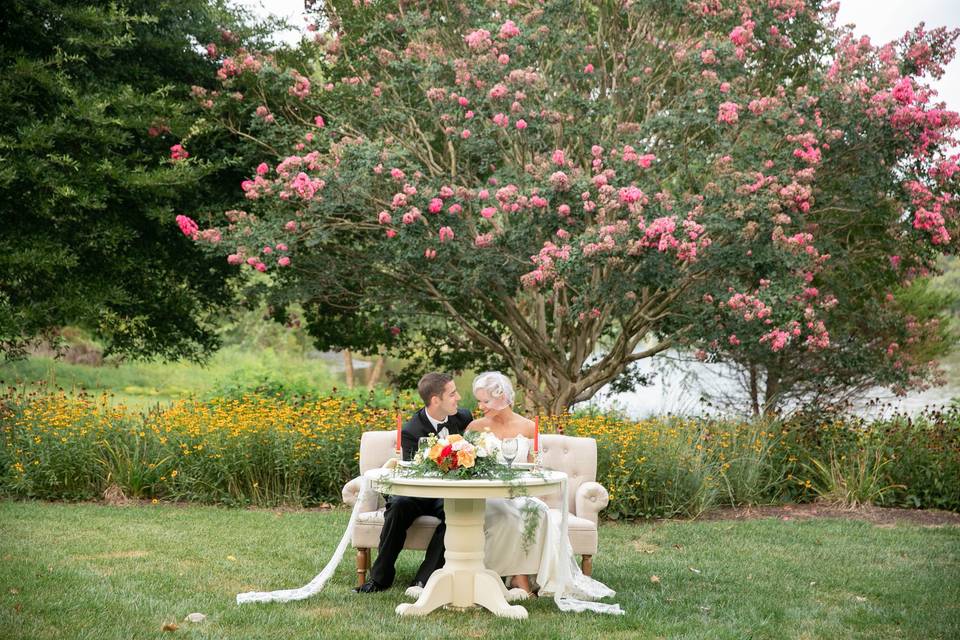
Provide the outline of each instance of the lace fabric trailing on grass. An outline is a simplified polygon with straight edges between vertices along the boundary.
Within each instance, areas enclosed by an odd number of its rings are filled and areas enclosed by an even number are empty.
[[[346,550],[350,543],[354,527],[361,507],[368,492],[373,491],[370,479],[364,475],[362,482],[360,494],[355,502],[348,525],[333,555],[321,572],[308,583],[302,587],[268,592],[249,592],[241,593],[236,596],[236,601],[238,605],[249,603],[288,602],[306,599],[320,592],[332,576],[342,560]]]
[[[552,594],[556,605],[563,612],[591,612],[615,615],[624,615],[625,611],[616,603],[603,603],[594,601],[616,595],[616,592],[597,580],[583,574],[575,559],[568,535],[568,478],[564,476],[561,489],[562,503],[559,527],[548,518],[550,528],[554,530],[557,537],[556,543],[548,546],[550,553],[544,555],[542,562],[556,562],[552,572],[541,566],[538,577],[542,574],[548,576],[541,588],[541,594],[546,595]]]

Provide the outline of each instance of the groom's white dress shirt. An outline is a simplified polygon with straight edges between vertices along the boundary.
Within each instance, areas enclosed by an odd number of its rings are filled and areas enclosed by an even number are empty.
[[[426,411],[423,412],[439,437],[444,437],[449,434],[446,425],[448,421],[448,418],[446,418],[442,421],[437,421]]]

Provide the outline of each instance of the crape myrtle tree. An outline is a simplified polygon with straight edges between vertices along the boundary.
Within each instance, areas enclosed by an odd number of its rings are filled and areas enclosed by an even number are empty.
[[[203,99],[212,116],[241,107],[272,149],[242,185],[248,206],[210,218],[209,211],[181,219],[181,231],[200,242],[216,235],[229,263],[276,274],[284,296],[340,311],[339,338],[392,347],[420,339],[439,358],[455,353],[479,354],[510,369],[531,405],[556,412],[589,398],[639,360],[683,344],[710,356],[767,367],[784,353],[800,365],[846,347],[831,340],[831,322],[854,323],[838,311],[852,296],[851,309],[864,308],[883,289],[887,327],[863,340],[876,349],[898,331],[895,286],[928,271],[936,255],[956,249],[956,163],[934,159],[957,125],[957,115],[934,107],[918,79],[947,58],[953,34],[916,32],[912,46],[877,49],[849,41],[819,2],[545,2],[331,2],[324,5],[308,68],[282,68],[269,56],[250,51],[220,55],[220,97]],[[848,264],[875,278],[861,287],[849,281]],[[243,108],[222,97],[235,89],[253,101]],[[918,366],[903,374],[913,381],[927,372]],[[903,328],[922,341],[931,331]],[[870,360],[894,369],[897,358]]]
[[[180,140],[197,121],[188,111],[191,82],[215,86],[216,67],[199,44],[214,40],[259,39],[268,29],[245,28],[243,16],[213,1],[193,0],[171,3],[124,0],[110,3],[75,0],[13,0],[0,11],[0,100],[3,111],[0,127],[0,351],[11,357],[24,354],[35,337],[54,337],[65,324],[88,329],[110,352],[146,356],[199,358],[216,346],[218,317],[232,297],[226,283],[236,271],[183,238],[169,234],[175,215],[186,208],[205,205],[225,208],[243,199],[234,186],[254,159],[243,155],[247,148],[220,134],[206,136],[193,152],[203,157],[195,162]]]
[[[746,221],[744,235],[771,234],[774,242],[753,242],[731,272],[729,294],[704,297],[714,307],[692,344],[699,359],[727,361],[736,364],[753,413],[770,412],[788,403],[794,406],[840,406],[868,388],[883,386],[898,394],[943,382],[937,359],[956,345],[956,334],[950,327],[949,309],[955,297],[928,288],[928,277],[936,271],[937,257],[957,253],[956,196],[957,192],[956,113],[944,110],[922,78],[939,78],[953,55],[957,31],[926,30],[922,24],[893,43],[875,47],[868,38],[854,38],[848,29],[836,30],[826,65],[806,81],[812,107],[804,116],[811,126],[801,139],[786,133],[787,150],[806,165],[787,186],[766,171],[732,171],[726,175],[731,191],[744,195],[738,216]],[[788,221],[803,213],[805,234],[795,248],[829,257],[820,268],[799,273],[809,284],[799,293],[779,287],[770,269]],[[778,100],[747,95],[737,99],[753,115],[776,116]],[[756,226],[751,216],[766,208],[774,228]],[[730,35],[749,45],[756,37],[742,32]],[[778,316],[784,306],[793,308],[793,317]],[[750,140],[767,139],[747,132]]]

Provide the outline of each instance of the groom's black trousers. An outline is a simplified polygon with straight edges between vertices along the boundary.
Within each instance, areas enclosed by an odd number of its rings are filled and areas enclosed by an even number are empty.
[[[424,515],[437,517],[440,521],[427,548],[425,558],[413,580],[426,583],[432,573],[444,565],[444,548],[445,520],[442,498],[419,498],[403,496],[391,496],[387,502],[377,555],[370,572],[370,576],[379,586],[390,587],[395,579],[395,562],[404,545],[408,529],[417,518]]]

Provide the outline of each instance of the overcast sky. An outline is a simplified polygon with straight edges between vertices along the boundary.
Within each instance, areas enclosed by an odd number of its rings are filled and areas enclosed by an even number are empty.
[[[898,38],[922,21],[930,28],[945,26],[952,28],[960,27],[960,0],[840,0],[839,24],[856,24],[854,31],[858,35],[868,35],[874,44],[882,44]],[[270,13],[287,18],[291,23],[302,27],[305,23],[303,19],[303,0],[233,0],[237,4],[249,7],[262,15]],[[960,110],[960,63],[955,59],[948,67],[942,79],[934,84],[940,99],[945,101],[951,110]],[[299,40],[298,32],[292,31],[284,35],[285,40],[295,42]]]

